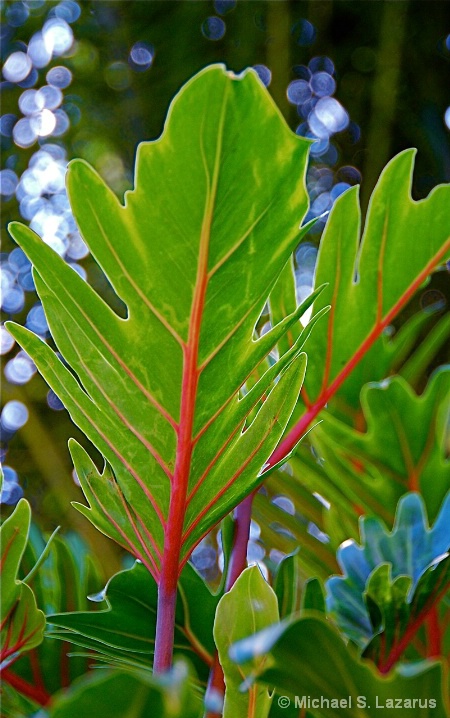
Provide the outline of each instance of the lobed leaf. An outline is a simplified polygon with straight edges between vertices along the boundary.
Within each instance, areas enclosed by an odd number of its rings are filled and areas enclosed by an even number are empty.
[[[108,466],[101,475],[77,453],[83,487],[91,506],[81,510],[100,528],[142,560],[158,581],[163,561],[176,564],[178,574],[194,546],[206,532],[258,484],[257,474],[276,446],[292,413],[302,382],[305,363],[298,344],[261,378],[247,402],[237,396],[245,381],[289,329],[295,325],[305,308],[297,308],[260,339],[253,341],[253,329],[274,284],[298,242],[300,222],[308,204],[303,180],[309,143],[290,131],[253,70],[238,77],[215,65],[196,75],[173,100],[162,138],[141,145],[137,154],[135,188],[126,194],[123,206],[86,162],[71,162],[67,180],[72,209],[84,240],[128,311],[126,319],[120,319],[72,269],[30,230],[13,222],[9,231],[33,263],[36,284],[54,340],[66,363],[27,329],[9,324],[10,331],[32,358],[73,419],[105,457]],[[245,420],[264,395],[266,401],[244,434]]]
[[[420,495],[412,493],[402,497],[399,503],[395,522],[392,532],[388,532],[380,520],[369,517],[361,520],[361,545],[359,546],[352,540],[345,542],[338,551],[338,560],[344,575],[331,577],[326,583],[327,595],[327,608],[343,632],[356,643],[364,648],[379,628],[380,619],[388,634],[383,637],[391,645],[394,637],[389,635],[393,630],[397,632],[396,641],[400,640],[400,626],[412,619],[428,604],[430,608],[448,585],[448,563],[442,559],[450,547],[448,527],[450,520],[450,495],[449,493],[432,528],[428,528],[425,507]],[[391,617],[385,625],[382,616],[389,610],[394,613],[392,620],[400,621],[400,625],[391,626]],[[379,616],[375,630],[371,620],[374,614],[374,602]],[[364,600],[366,593],[370,602],[370,614]],[[392,566],[390,571],[379,566],[386,564]],[[387,654],[391,646],[387,645]]]
[[[360,242],[360,212],[357,187],[340,196],[333,207],[320,245],[316,274],[317,286],[327,280],[328,286],[318,302],[332,305],[332,310],[309,341],[309,349],[313,355],[324,357],[324,362],[317,362],[308,374],[305,387],[311,402],[316,402],[324,392],[329,393],[331,387],[355,358],[360,361],[351,366],[351,373],[342,388],[345,404],[357,409],[361,387],[369,381],[380,380],[385,377],[385,368],[378,365],[376,346],[370,351],[381,333],[431,272],[444,261],[450,250],[450,186],[442,185],[435,188],[425,200],[415,201],[410,197],[415,150],[406,150],[395,157],[383,171],[370,200],[364,231]],[[340,392],[340,386],[333,393]]]

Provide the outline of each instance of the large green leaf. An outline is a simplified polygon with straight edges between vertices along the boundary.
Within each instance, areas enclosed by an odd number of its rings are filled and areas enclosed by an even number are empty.
[[[132,568],[119,572],[110,579],[105,588],[94,600],[102,602],[106,601],[108,608],[97,611],[79,611],[49,615],[47,620],[52,627],[50,635],[94,652],[97,658],[116,664],[148,668],[152,663],[155,637],[157,600],[157,584],[144,566],[136,562]],[[219,597],[212,594],[203,580],[191,565],[187,564],[182,573],[179,582],[179,592],[181,600],[177,602],[174,650],[187,656],[196,667],[200,678],[206,680],[213,657],[214,645],[212,633],[215,612]]]
[[[70,690],[56,696],[48,713],[42,712],[42,717],[55,718],[90,718],[94,716],[104,718],[200,718],[202,714],[202,699],[192,686],[192,679],[189,675],[187,663],[176,662],[171,670],[163,678],[153,677],[144,672],[130,674],[120,670],[96,672],[88,678],[74,683]]]
[[[245,675],[247,684],[255,680],[276,689],[284,700],[284,706],[294,705],[297,696],[297,712],[285,714],[298,716],[301,708],[309,708],[314,718],[380,718],[395,718],[400,714],[406,718],[445,718],[447,704],[442,685],[443,670],[441,663],[424,661],[408,667],[402,666],[393,671],[388,678],[381,676],[373,665],[359,658],[354,647],[345,644],[334,628],[324,619],[316,615],[287,620],[243,640],[232,647],[231,656],[240,666],[246,666],[251,659],[255,664],[258,658],[258,670]]]
[[[82,510],[103,531],[118,540],[159,578],[163,559],[179,572],[191,549],[212,526],[258,484],[258,472],[279,441],[297,399],[305,366],[301,338],[241,401],[237,391],[283,335],[298,320],[304,308],[297,309],[259,340],[253,341],[253,329],[273,285],[299,239],[299,225],[307,205],[304,174],[309,143],[291,132],[253,70],[237,76],[216,65],[199,73],[178,94],[171,107],[163,135],[156,141],[141,144],[138,151],[135,186],[122,205],[90,167],[80,160],[71,163],[68,174],[68,190],[74,215],[87,245],[127,309],[127,319],[120,319],[72,269],[29,229],[13,222],[10,232],[33,263],[36,283],[53,337],[70,370],[47,345],[23,327],[8,325],[12,334],[34,360],[41,373],[66,406],[73,419],[105,457],[109,465],[100,479],[88,464],[79,477],[92,508]],[[240,433],[246,417],[271,388],[265,402],[246,432]]]
[[[12,515],[4,521],[0,529],[0,536],[1,554],[0,558],[1,574],[0,618],[1,634],[0,662],[3,668],[15,662],[23,652],[28,651],[39,645],[43,639],[45,624],[44,613],[37,608],[35,596],[31,588],[25,583],[18,579],[19,567],[27,544],[31,518],[30,504],[24,499],[20,499]]]
[[[223,596],[218,605],[214,627],[214,636],[218,651],[220,663],[223,669],[226,689],[223,710],[224,718],[255,716],[266,718],[270,709],[271,697],[265,686],[254,686],[244,693],[240,688],[243,678],[243,671],[249,672],[259,668],[260,660],[252,661],[243,669],[230,659],[229,650],[232,644],[248,635],[257,632],[278,620],[278,601],[275,593],[263,577],[258,567],[254,566],[244,570],[228,593]]]
[[[450,546],[450,492],[432,528],[428,528],[425,507],[420,495],[411,492],[400,500],[393,530],[389,532],[380,520],[370,517],[361,520],[361,546],[352,540],[345,542],[338,552],[338,560],[344,575],[331,577],[327,582],[327,608],[343,632],[361,647],[365,647],[376,633],[383,633],[383,655],[379,658],[383,664],[387,662],[389,654],[405,636],[410,634],[411,628],[425,609],[429,611],[448,585],[448,562],[444,558]],[[378,640],[369,653],[374,656],[377,652]],[[391,565],[390,571],[380,565]],[[368,597],[370,612],[366,603],[366,593]]]

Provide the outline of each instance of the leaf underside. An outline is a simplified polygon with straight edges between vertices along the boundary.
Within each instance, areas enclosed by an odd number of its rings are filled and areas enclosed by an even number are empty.
[[[14,223],[9,230],[33,263],[35,281],[53,337],[65,363],[44,342],[24,328],[9,324],[11,333],[34,360],[40,372],[70,412],[72,418],[107,460],[101,475],[81,448],[72,443],[71,452],[89,507],[77,506],[95,525],[141,560],[158,580],[164,552],[170,555],[180,571],[195,543],[258,484],[258,472],[276,446],[295,405],[305,368],[301,337],[241,400],[238,390],[304,310],[298,309],[257,341],[253,340],[254,327],[273,285],[299,240],[299,225],[308,205],[303,178],[309,143],[290,132],[253,70],[237,77],[216,65],[201,72],[182,89],[170,108],[164,133],[158,140],[141,144],[137,154],[135,189],[127,193],[123,206],[99,177],[83,160],[70,163],[67,182],[72,209],[85,242],[127,309],[126,320],[116,315],[86,282],[28,228]],[[247,416],[264,396],[265,402],[250,426],[241,433]]]

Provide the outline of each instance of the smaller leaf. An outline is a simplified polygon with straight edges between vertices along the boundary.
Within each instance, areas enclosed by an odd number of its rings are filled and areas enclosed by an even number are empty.
[[[345,542],[338,551],[338,561],[345,575],[332,577],[326,582],[327,596],[327,608],[342,631],[361,648],[365,648],[374,635],[373,621],[376,624],[383,620],[381,616],[376,620],[372,603],[380,601],[382,616],[384,610],[400,611],[400,593],[407,601],[408,591],[413,595],[423,577],[419,594],[421,606],[425,599],[423,593],[425,588],[430,591],[430,598],[441,593],[441,569],[436,570],[436,560],[446,553],[450,544],[448,528],[450,521],[450,495],[449,493],[432,528],[428,528],[426,513],[422,496],[411,492],[400,499],[392,532],[388,532],[383,523],[375,518],[362,518],[360,527],[361,541],[360,547],[352,540]],[[386,582],[388,574],[386,569],[380,569],[380,564],[390,564],[394,585],[390,588]],[[373,616],[372,622],[364,599],[367,590]],[[379,570],[372,578],[372,584],[366,584],[375,568]],[[436,595],[432,584],[436,580]],[[427,574],[432,565],[434,570]],[[394,580],[401,577],[397,584]]]
[[[308,611],[313,610],[325,614],[326,607],[324,591],[321,583],[318,579],[314,578],[307,581],[305,585],[302,597],[302,611]]]
[[[2,586],[0,603],[1,611],[1,639],[0,664],[9,665],[19,658],[22,653],[36,647],[42,642],[45,625],[45,618],[43,612],[37,608],[34,593],[28,585],[17,579],[20,564],[27,544],[31,518],[30,504],[24,499],[20,499],[13,513],[1,526],[0,531]]]
[[[57,535],[51,543],[47,543],[48,555],[31,578],[30,588],[34,591],[38,605],[45,607],[46,613],[86,610],[88,602],[87,595],[98,588],[103,581],[100,568],[88,547],[77,534],[72,533],[66,536]],[[41,676],[40,687],[49,694],[53,694],[61,688],[65,687],[76,678],[88,670],[88,658],[68,657],[66,643],[53,640],[46,634],[42,643],[35,649],[22,655],[12,669],[13,673],[31,684],[36,684],[36,667],[39,666]],[[46,550],[46,539],[35,524],[31,524],[28,543],[21,564],[21,571],[27,575],[27,582],[34,567]]]
[[[223,718],[232,718],[250,715],[249,706],[253,706],[253,714],[259,718],[265,718],[270,710],[271,698],[265,687],[253,687],[245,694],[240,689],[242,681],[242,671],[229,656],[229,649],[233,643],[265,627],[278,620],[278,605],[275,593],[263,577],[258,567],[254,566],[244,570],[229,592],[222,597],[218,605],[214,627],[214,636],[224,674],[226,688]],[[260,661],[257,657],[256,661],[251,660],[246,669],[254,670],[259,666]]]
[[[299,593],[299,566],[298,551],[284,557],[278,565],[274,580],[274,589],[277,596],[280,616],[281,619],[298,610],[300,604]]]

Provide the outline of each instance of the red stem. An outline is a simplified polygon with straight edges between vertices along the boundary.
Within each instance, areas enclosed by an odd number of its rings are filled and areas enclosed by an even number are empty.
[[[388,673],[399,659],[408,646],[419,629],[426,620],[430,618],[433,622],[433,612],[437,610],[437,605],[439,601],[445,594],[449,587],[448,581],[441,591],[434,598],[432,603],[426,604],[413,623],[409,626],[400,640],[392,648],[387,658],[379,662],[378,669],[383,674]],[[440,655],[440,651],[438,654],[431,655]]]
[[[22,678],[14,674],[8,669],[4,669],[1,674],[3,680],[10,684],[12,687],[23,695],[42,706],[46,706],[51,700],[51,696],[44,688],[35,686],[29,683]]]
[[[428,646],[427,657],[431,658],[442,655],[441,638],[442,640],[437,604],[431,610],[426,621],[427,642]]]

